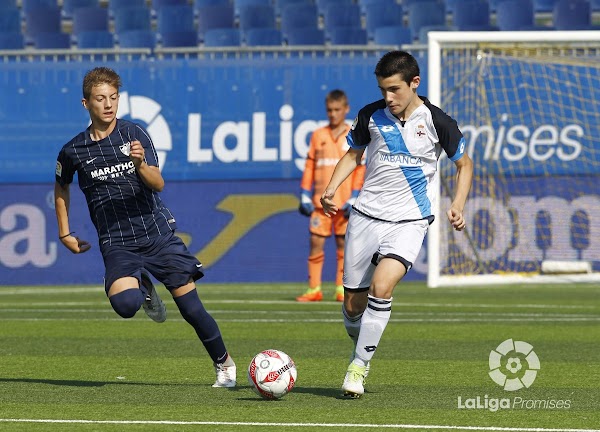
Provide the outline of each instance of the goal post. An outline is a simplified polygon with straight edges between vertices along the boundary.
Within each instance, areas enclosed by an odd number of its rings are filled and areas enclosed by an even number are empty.
[[[467,229],[461,232],[454,232],[445,217],[454,189],[456,168],[443,152],[439,162],[438,200],[433,204],[437,220],[430,227],[427,240],[428,282],[429,287],[528,283],[600,282],[600,31],[523,31],[519,32],[429,32],[428,37],[428,99],[457,120],[465,137],[466,147],[475,164],[474,181],[465,211]]]

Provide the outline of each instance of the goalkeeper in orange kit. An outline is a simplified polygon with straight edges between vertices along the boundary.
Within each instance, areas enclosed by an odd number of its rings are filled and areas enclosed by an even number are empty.
[[[364,165],[360,165],[354,172],[340,187],[335,197],[338,205],[343,211],[330,218],[324,215],[320,199],[330,179],[336,164],[349,148],[345,138],[350,129],[345,119],[350,110],[346,94],[341,90],[333,90],[326,95],[325,102],[329,124],[314,131],[312,135],[301,182],[301,202],[299,208],[300,213],[310,218],[309,228],[310,236],[310,248],[308,260],[308,290],[302,295],[296,298],[298,302],[320,301],[324,297],[321,288],[322,273],[325,255],[324,248],[326,239],[334,233],[337,252],[336,286],[335,299],[341,302],[344,297],[342,277],[343,273],[344,239],[350,211],[364,180]]]

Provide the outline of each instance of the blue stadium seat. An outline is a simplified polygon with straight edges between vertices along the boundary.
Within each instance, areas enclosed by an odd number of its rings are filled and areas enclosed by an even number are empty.
[[[142,30],[147,31],[151,30],[151,17],[150,10],[144,6],[142,7],[132,7],[117,9],[114,12],[114,28],[115,33],[120,34],[127,31]]]
[[[201,41],[203,40],[205,32],[212,29],[225,28],[234,28],[234,10],[232,5],[217,5],[213,6],[207,6],[199,8],[197,12],[198,14],[198,35]]]
[[[136,8],[146,7],[146,0],[109,0],[108,5],[108,9],[110,17],[114,17],[115,11],[119,9],[135,7]]]
[[[71,37],[68,33],[57,32],[47,33],[43,32],[35,35],[33,39],[33,46],[38,49],[71,49]]]
[[[358,3],[361,9],[361,13],[365,15],[367,14],[369,9],[373,6],[390,5],[397,5],[402,6],[406,4],[404,3],[401,5],[394,0],[358,0],[357,4]]]
[[[553,11],[554,5],[556,2],[556,0],[535,0],[533,1],[534,13],[549,13]]]
[[[457,2],[457,7],[453,13],[453,26],[459,30],[472,29],[478,27],[482,27],[490,26],[490,17],[489,4],[487,0],[461,0]]]
[[[592,11],[595,12],[600,12],[600,0],[591,0],[590,2]]]
[[[155,12],[156,13],[163,7],[167,6],[182,5],[187,5],[189,1],[185,0],[152,0],[151,5],[151,10]]]
[[[165,32],[161,34],[162,46],[165,47],[194,47],[198,46],[198,37],[197,33],[194,28],[194,30],[182,31],[171,31]]]
[[[292,4],[285,7],[282,11],[280,19],[280,27],[285,37],[291,31],[298,28],[318,28],[319,18],[316,5],[307,3],[302,4]]]
[[[81,31],[77,36],[77,47],[81,49],[111,48],[114,48],[114,37],[112,33],[108,31]]]
[[[25,44],[24,37],[20,32],[7,32],[5,33],[0,33],[0,49],[5,50],[17,50],[24,49]]]
[[[591,21],[592,17],[591,6],[588,0],[557,0],[554,6],[553,15],[553,21],[554,27],[558,30],[582,30],[589,29],[592,23]]]
[[[56,6],[52,7],[42,6],[44,7],[28,9],[25,14],[25,20],[26,30],[25,34],[27,42],[33,42],[33,38],[38,34],[43,32],[47,33],[60,32],[61,28],[61,14],[60,9]]]
[[[196,11],[200,8],[208,6],[223,5],[231,5],[231,1],[229,0],[194,0],[193,2],[193,6]]]
[[[317,7],[317,9],[320,15],[324,15],[327,8],[331,5],[337,5],[339,9],[342,9],[347,6],[354,3],[353,2],[352,0],[316,0],[315,3]]]
[[[526,28],[532,28],[534,25],[534,13],[532,0],[502,0],[497,3],[496,8],[496,24],[501,31],[513,31],[522,30]]]
[[[408,27],[400,26],[386,26],[376,28],[374,32],[373,42],[378,45],[400,45],[409,44],[413,43],[411,31]]]
[[[207,30],[204,34],[204,43],[205,47],[222,47],[241,46],[241,35],[239,29],[235,28],[216,28]]]
[[[13,9],[17,8],[17,4],[16,0],[0,0],[0,10],[1,10],[3,14],[5,10],[9,9]]]
[[[154,49],[156,44],[156,40],[155,33],[150,30],[131,30],[127,31],[124,31],[118,34],[117,36],[119,47],[124,48],[147,48]]]
[[[304,45],[308,46],[315,45],[325,45],[325,36],[324,31],[316,27],[309,27],[305,28],[299,27],[291,28],[286,34],[286,38],[288,45],[293,46],[300,46]]]
[[[245,40],[247,46],[281,46],[283,40],[281,31],[277,29],[271,28],[253,28],[255,29],[250,29],[245,32]]]
[[[273,6],[269,5],[248,5],[240,8],[239,15],[239,28],[244,32],[253,28],[275,28],[275,14]]]
[[[15,7],[16,8],[11,8],[3,9],[0,14],[0,33],[21,33],[21,14],[19,9]]]
[[[329,37],[331,45],[366,45],[368,40],[366,30],[360,28],[352,27],[336,27],[329,30]]]
[[[308,3],[307,0],[274,0],[274,7],[276,15],[276,16],[280,16],[283,10],[284,9],[288,6],[301,4],[302,5],[311,4],[313,3]]]
[[[357,4],[353,4],[347,5],[341,8],[335,4],[331,4],[325,8],[323,16],[324,18],[324,28],[326,33],[330,33],[333,29],[338,27],[355,28],[361,28],[361,17],[360,6]]]
[[[234,13],[237,18],[240,14],[241,8],[248,6],[261,5],[272,6],[271,0],[233,0],[234,12]]]
[[[33,9],[46,8],[51,8],[58,7],[57,0],[22,0],[21,10],[26,13]]]
[[[413,39],[418,39],[420,30],[422,27],[429,26],[442,26],[446,25],[446,17],[445,4],[443,0],[422,0],[422,1],[410,3],[407,6],[408,18],[408,23]]]
[[[86,7],[96,7],[100,6],[99,0],[64,0],[62,8],[62,16],[65,18],[72,18],[74,10],[79,8]]]
[[[109,27],[108,9],[99,6],[94,7],[85,7],[76,9],[73,14],[73,21],[72,34],[75,36],[84,31],[107,31]]]
[[[168,32],[195,32],[194,21],[194,13],[192,5],[184,4],[186,5],[179,5],[163,6],[157,13],[157,32],[161,35]]]
[[[383,27],[402,26],[403,24],[403,9],[398,3],[391,3],[385,2],[370,3],[366,11],[365,19],[366,23],[365,27],[369,38],[373,39],[377,28]]]
[[[431,26],[424,26],[419,29],[418,38],[418,42],[422,44],[428,44],[428,36],[427,36],[430,31],[453,31],[457,30],[454,27],[445,25],[433,25]]]

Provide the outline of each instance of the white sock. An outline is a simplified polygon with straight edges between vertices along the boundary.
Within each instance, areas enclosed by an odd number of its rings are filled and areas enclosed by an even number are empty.
[[[392,298],[388,299],[377,298],[369,295],[367,307],[362,317],[360,331],[356,347],[355,354],[354,363],[360,366],[366,366],[372,358],[378,345],[380,340],[389,320],[391,313]]]
[[[344,319],[344,325],[346,329],[347,333],[352,340],[355,347],[357,342],[359,336],[361,324],[361,318],[363,315],[363,313],[353,317],[350,317],[347,312],[344,305],[342,305],[342,311]]]

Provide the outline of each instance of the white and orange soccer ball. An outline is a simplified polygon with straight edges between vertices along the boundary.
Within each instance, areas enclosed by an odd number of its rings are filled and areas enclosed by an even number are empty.
[[[268,349],[257,354],[252,360],[248,368],[248,380],[250,385],[255,392],[266,399],[277,399],[282,397],[292,390],[296,382],[297,376],[297,370],[294,361],[285,353],[279,350],[272,349]]]

